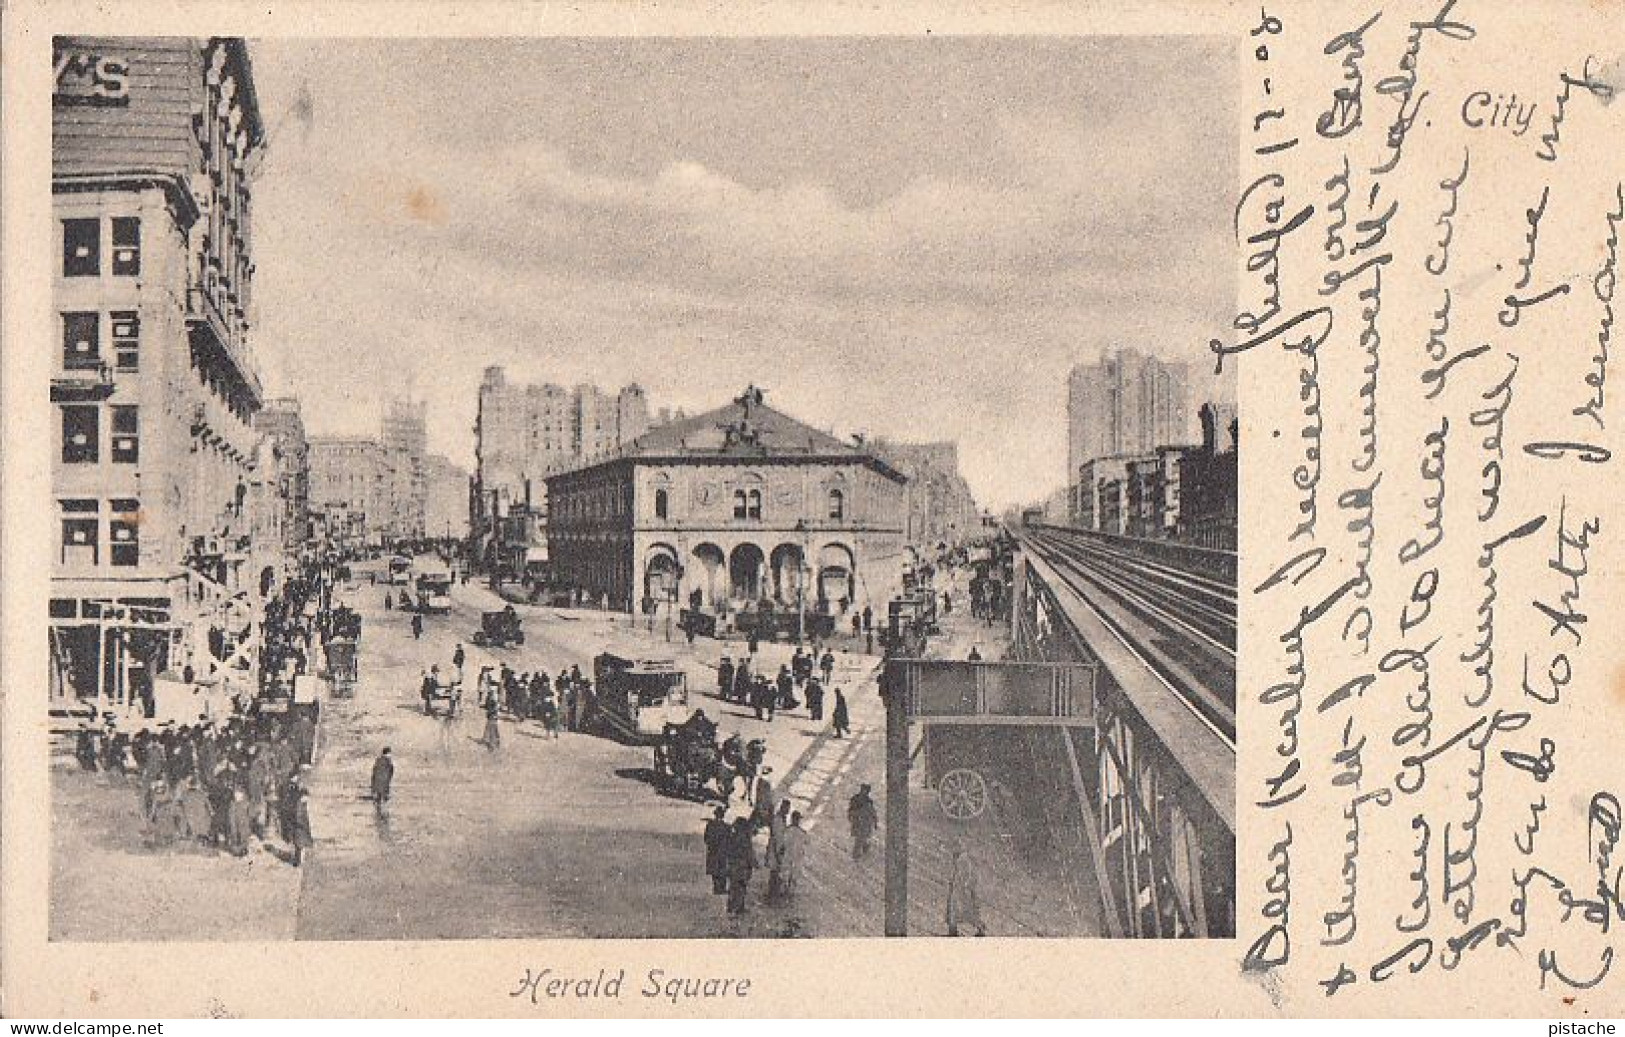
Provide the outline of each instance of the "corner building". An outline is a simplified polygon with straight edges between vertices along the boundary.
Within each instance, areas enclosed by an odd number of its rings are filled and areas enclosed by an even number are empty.
[[[766,405],[761,392],[753,387],[724,407],[657,428],[623,447],[618,457],[548,478],[548,547],[555,578],[619,609],[632,609],[645,602],[688,602],[696,592],[703,607],[738,606],[765,599],[794,607],[800,589],[809,608],[819,603],[882,606],[899,585],[905,563],[906,477],[873,454],[810,427]]]
[[[52,400],[54,546],[49,609],[53,712],[128,712],[150,702],[156,675],[191,664],[199,678],[223,685],[252,680],[253,623],[240,592],[256,589],[249,494],[259,437],[252,426],[263,396],[248,342],[252,271],[250,178],[263,133],[246,45],[239,39],[57,37],[53,116],[54,314]]]

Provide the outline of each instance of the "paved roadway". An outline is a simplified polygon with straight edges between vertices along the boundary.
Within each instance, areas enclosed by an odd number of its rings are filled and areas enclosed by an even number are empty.
[[[739,643],[665,641],[663,621],[651,632],[620,614],[521,606],[527,641],[513,650],[478,650],[470,641],[481,611],[502,603],[477,583],[454,588],[452,614],[426,618],[423,639],[410,637],[410,614],[382,610],[383,589],[361,582],[343,596],[365,616],[356,696],[326,705],[312,787],[316,847],[300,870],[259,848],[243,861],[197,852],[140,850],[134,790],[112,790],[64,765],[54,775],[52,936],[69,939],[396,939],[558,937],[861,936],[882,933],[882,857],[853,862],[844,817],[846,800],[863,780],[883,794],[884,715],[873,685],[877,658],[839,650],[835,684],[846,691],[854,721],[853,738],[837,740],[799,711],[765,723],[714,696],[715,663]],[[502,748],[492,753],[478,743],[485,719],[466,694],[464,715],[452,721],[422,715],[419,672],[436,661],[446,669],[457,642],[465,644],[470,678],[484,662],[506,662],[517,671],[583,668],[601,651],[674,658],[689,674],[693,702],[718,721],[721,732],[765,737],[778,786],[806,816],[810,852],[795,905],[771,907],[760,902],[767,875],[759,871],[746,920],[728,920],[705,875],[700,834],[711,807],[662,795],[650,781],[651,751],[580,733],[547,739],[536,722],[502,721]],[[991,813],[973,829],[953,828],[926,789],[913,796],[911,932],[940,933],[949,844],[967,836],[981,867],[983,903],[993,935],[1089,935],[1099,928],[1088,907],[1057,902],[1054,862],[1032,852],[1018,817]],[[394,798],[382,819],[367,797],[371,761],[386,744],[396,759]],[[984,656],[997,657],[998,641],[958,617],[945,650],[960,656],[979,638]],[[774,673],[793,647],[764,644],[759,663]]]
[[[573,664],[590,674],[591,657],[608,648],[632,656],[672,656],[688,671],[693,698],[727,732],[766,736],[776,775],[800,774],[792,793],[803,806],[843,805],[860,778],[837,747],[866,744],[874,725],[884,725],[873,689],[855,690],[876,661],[843,654],[836,681],[850,692],[861,741],[828,741],[805,715],[781,716],[770,724],[714,699],[715,663],[729,645],[666,643],[663,622],[652,633],[620,614],[521,606],[527,642],[512,649],[477,649],[469,640],[482,611],[502,604],[481,585],[457,586],[450,616],[427,617],[422,641],[411,639],[409,614],[382,610],[383,589],[362,584],[353,596],[364,616],[361,675],[355,698],[329,704],[312,797],[317,846],[298,895],[298,937],[309,939],[771,935],[811,925],[794,910],[757,910],[743,923],[728,922],[703,873],[702,829],[708,807],[661,794],[650,782],[651,750],[569,732],[551,741],[536,722],[502,721],[502,748],[492,753],[478,743],[485,720],[468,693],[463,715],[451,721],[423,716],[417,690],[421,669],[437,661],[446,669],[455,644],[464,643],[469,677],[487,662],[555,674]],[[386,820],[365,797],[371,761],[385,744],[396,759],[395,792]],[[773,665],[792,648],[775,644],[761,650]],[[795,761],[811,750],[809,768],[795,769]]]

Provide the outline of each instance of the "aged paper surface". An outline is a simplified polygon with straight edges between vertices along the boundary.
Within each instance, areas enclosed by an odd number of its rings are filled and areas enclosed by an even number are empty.
[[[1621,557],[1611,525],[1618,495],[1619,408],[1608,383],[1619,228],[1625,218],[1625,12],[1617,3],[839,6],[65,4],[12,6],[5,36],[4,925],[0,926],[0,992],[8,1015],[1618,1015],[1625,783],[1612,733],[1625,720],[1625,665],[1614,628]],[[1162,901],[1163,888],[1191,878],[1151,824],[1149,884],[1062,937],[999,897],[1020,884],[991,865],[980,877],[990,936],[943,939],[941,888],[949,893],[946,924],[966,915],[960,845],[913,860],[915,897],[903,906],[909,939],[882,939],[877,860],[872,913],[806,940],[661,938],[729,933],[676,930],[616,914],[650,894],[583,829],[570,865],[596,886],[580,903],[560,901],[551,918],[582,910],[576,927],[537,931],[489,922],[471,903],[507,896],[527,861],[450,872],[413,899],[423,913],[369,915],[365,871],[345,863],[322,774],[342,766],[330,744],[319,761],[312,860],[296,882],[289,861],[256,849],[241,870],[223,849],[174,911],[104,860],[150,869],[112,827],[86,828],[113,794],[73,773],[72,731],[53,734],[41,693],[57,694],[62,574],[88,526],[74,509],[98,491],[62,489],[70,448],[86,448],[72,408],[129,372],[110,324],[103,365],[73,365],[77,317],[118,299],[64,303],[94,223],[113,278],[145,248],[146,279],[162,277],[159,236],[130,239],[116,212],[66,211],[85,200],[53,158],[53,109],[95,113],[129,89],[119,40],[243,40],[270,53],[305,53],[364,69],[454,60],[443,36],[561,63],[609,38],[661,42],[672,68],[724,69],[728,41],[754,41],[769,62],[808,61],[830,93],[908,95],[888,43],[942,41],[942,80],[978,94],[966,38],[1057,78],[1072,46],[1092,74],[1120,76],[1116,144],[1126,125],[1153,143],[1103,155],[1089,136],[1049,155],[1104,237],[1138,225],[1148,238],[1169,232],[1156,218],[1211,194],[1220,206],[1188,246],[1134,264],[1077,246],[1093,266],[1075,287],[1097,314],[1118,305],[1169,309],[1166,328],[1152,319],[1107,345],[1180,338],[1174,351],[1205,384],[1228,381],[1240,417],[1228,709],[1193,709],[1207,732],[1165,745],[1179,779],[1134,803],[1178,800],[1197,788],[1207,809],[1188,859],[1214,863],[1227,839],[1235,873],[1195,879],[1196,899]],[[872,329],[841,345],[828,382],[855,400],[875,385],[887,395],[863,418],[885,431],[883,410],[919,408],[917,439],[959,437],[1008,502],[1037,501],[1062,483],[1040,444],[1063,433],[1057,386],[1102,343],[1054,357],[988,334],[944,346],[944,327]],[[822,207],[791,189],[775,200],[809,214],[803,242],[739,184],[716,184],[703,165],[669,167],[685,206],[718,221],[742,220],[776,247],[831,255],[895,299],[945,241],[962,250],[966,298],[1040,300],[1054,211],[1017,212],[975,246],[973,209],[996,210],[1008,197],[992,189],[967,201],[902,179],[887,194]],[[334,325],[332,341],[253,343],[261,364],[321,362],[319,406],[379,413],[379,400],[420,371],[421,395],[461,393],[470,406],[482,361],[454,335],[412,345],[420,364],[345,348],[344,324],[388,318],[346,308],[341,276],[307,280],[310,326]],[[428,140],[371,158],[377,179],[350,185],[342,212],[311,205],[309,235],[330,219],[373,220],[386,244],[396,222],[457,227],[456,149]],[[886,478],[889,465],[854,469],[851,483],[662,482],[650,502],[659,519],[669,507],[755,520],[810,506],[823,521]],[[724,337],[676,359],[699,366],[735,350],[767,369],[736,400],[720,453],[772,439],[775,395],[795,347]],[[400,836],[391,867],[413,870],[407,820],[417,723],[414,689],[393,713],[402,763],[394,820],[377,800],[378,842]],[[349,93],[358,119],[411,127],[451,101]],[[681,236],[605,226],[595,263],[618,246],[682,265]],[[1199,323],[1176,298],[1212,281],[1213,225],[1235,296]],[[621,198],[623,182],[541,167],[571,208]],[[930,777],[943,811],[977,813],[982,778],[940,769]],[[817,553],[819,598],[855,597],[852,557]],[[1132,822],[1077,830],[1099,873],[1108,870]],[[322,95],[280,94],[272,137],[321,114]],[[1033,557],[1045,554],[1044,523],[1070,524],[1067,504],[1007,527]],[[594,383],[640,378],[655,401],[676,397],[683,373],[612,369]],[[725,570],[736,588],[762,589],[780,563],[764,557]],[[873,125],[841,156],[856,177],[883,150]],[[787,253],[712,252],[765,277]],[[710,570],[703,544],[674,552],[676,580]],[[118,497],[105,551],[139,535]],[[786,108],[784,133],[811,117],[794,90],[770,98]],[[697,854],[702,807],[667,841]],[[1215,139],[1169,106],[1223,113]],[[988,398],[1007,424],[952,423]],[[698,855],[688,873],[641,878],[674,887],[706,883]],[[240,43],[199,44],[229,75]],[[510,752],[545,728],[497,724]],[[477,66],[491,94],[523,67]],[[450,305],[428,263],[422,308]],[[588,808],[614,815],[638,778]],[[884,709],[858,717],[879,753]],[[91,425],[111,452],[132,428]],[[727,136],[726,119],[697,119],[692,132]],[[363,790],[376,745],[351,760]],[[301,172],[344,168],[306,151]],[[563,231],[535,231],[537,248],[561,247]],[[369,588],[368,633],[386,631]],[[637,133],[664,133],[658,105]],[[743,386],[710,386],[706,408]]]

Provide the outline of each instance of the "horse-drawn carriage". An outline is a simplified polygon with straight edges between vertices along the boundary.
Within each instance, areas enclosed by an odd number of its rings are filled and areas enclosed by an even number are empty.
[[[660,785],[668,791],[690,798],[726,798],[731,787],[733,774],[723,761],[721,752],[716,740],[716,725],[701,711],[697,711],[683,723],[665,723],[661,739],[654,747],[654,768]]]
[[[449,718],[456,716],[459,711],[462,697],[462,684],[460,679],[454,676],[448,680],[444,680],[437,670],[432,672],[421,682],[420,690],[425,716],[432,716],[438,714]]]
[[[358,678],[357,643],[353,637],[334,637],[325,643],[328,676],[332,683],[333,693],[339,697],[348,697],[353,695]]]

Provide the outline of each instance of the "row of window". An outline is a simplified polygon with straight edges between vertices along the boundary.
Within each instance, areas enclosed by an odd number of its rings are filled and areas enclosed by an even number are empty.
[[[66,404],[61,407],[62,418],[61,437],[61,459],[63,464],[95,464],[101,461],[101,415],[103,407],[96,404]],[[139,411],[136,405],[113,405],[105,409],[110,411],[110,439],[108,457],[115,463],[137,463],[139,459]]]
[[[103,550],[102,530],[103,522],[101,501],[93,499],[64,499],[59,501],[61,532],[59,561],[64,565],[81,566],[102,564]],[[107,531],[106,551],[108,560],[112,566],[131,567],[139,565],[139,500],[126,498],[115,498],[108,501],[110,514],[106,523]]]
[[[90,217],[62,219],[62,268],[64,277],[101,276],[104,272],[119,276],[140,275],[141,245],[141,220],[137,217]],[[110,223],[108,238],[112,247],[106,251],[109,260],[104,271],[103,223]]]
[[[733,518],[742,521],[760,521],[763,516],[763,495],[761,490],[755,488],[733,490]],[[845,519],[845,494],[840,488],[828,490],[827,503],[827,518],[838,522]],[[670,506],[669,491],[664,488],[656,488],[653,499],[655,519],[669,519]]]
[[[95,370],[101,368],[110,352],[114,370],[121,372],[135,372],[139,370],[140,356],[140,321],[138,312],[123,310],[107,312],[105,322],[101,313],[93,311],[62,312],[62,366],[68,370]],[[102,332],[105,325],[108,333],[105,348]]]

